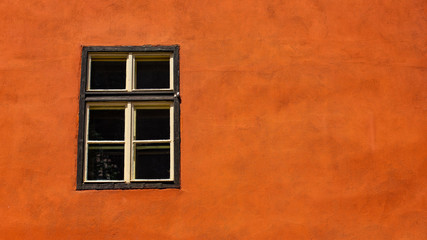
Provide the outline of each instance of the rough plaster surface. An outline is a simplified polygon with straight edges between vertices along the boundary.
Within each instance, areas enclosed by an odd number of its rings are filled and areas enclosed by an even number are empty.
[[[0,113],[0,227],[1,239],[332,239],[427,239],[426,119],[427,99],[427,1],[353,0],[246,1],[218,0],[97,1],[3,0],[0,4],[0,102],[2,107]],[[141,45],[145,44],[181,45],[182,147],[182,190],[75,191],[81,45]]]

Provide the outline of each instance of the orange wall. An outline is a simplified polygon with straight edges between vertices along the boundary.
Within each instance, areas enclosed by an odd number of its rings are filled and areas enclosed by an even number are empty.
[[[0,4],[0,133],[0,239],[342,239],[427,239],[426,116],[427,100],[427,2],[423,0],[352,0],[244,1],[230,0],[208,1],[204,0],[104,1],[2,0]],[[141,45],[145,44],[180,45],[181,49],[182,141],[182,190],[76,191],[76,169],[81,45]]]

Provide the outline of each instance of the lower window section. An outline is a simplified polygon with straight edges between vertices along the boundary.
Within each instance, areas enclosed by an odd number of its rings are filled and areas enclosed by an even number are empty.
[[[179,187],[175,163],[176,145],[174,134],[175,120],[174,101],[130,101],[128,102],[88,102],[86,106],[86,122],[85,139],[86,143],[84,151],[85,157],[82,188],[87,189],[97,189],[160,188]]]
[[[124,144],[89,144],[88,147],[87,175],[87,180],[124,180]]]
[[[170,153],[170,147],[169,143],[148,143],[146,144],[136,144],[135,157],[135,179],[170,179],[171,177],[170,168],[171,170],[170,161],[171,160]]]

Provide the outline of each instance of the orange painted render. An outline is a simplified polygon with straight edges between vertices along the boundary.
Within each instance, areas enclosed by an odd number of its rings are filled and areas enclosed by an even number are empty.
[[[2,0],[0,4],[0,101],[1,105],[0,118],[0,239],[329,239],[427,239],[427,124],[427,2],[423,0],[329,0],[267,1],[207,0],[106,1]],[[81,65],[81,46],[146,45],[180,45],[181,103],[181,189],[76,191],[78,112]]]

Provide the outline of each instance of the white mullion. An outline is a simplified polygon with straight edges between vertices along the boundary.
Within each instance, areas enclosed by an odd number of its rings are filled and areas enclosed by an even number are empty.
[[[135,112],[136,110],[134,106],[132,106],[131,126],[131,146],[132,146],[130,163],[131,169],[131,180],[134,181],[135,179],[135,154],[136,144],[133,142],[135,142],[136,120],[136,114]]]
[[[85,143],[84,168],[83,179],[85,183],[87,180],[87,176],[88,168],[87,170],[88,154],[88,135],[89,129],[88,131],[89,125],[89,106],[87,103],[86,107],[85,112],[86,110],[86,117],[85,122],[86,120],[85,127]]]
[[[173,179],[133,179],[132,182],[152,182],[167,181],[173,181]]]
[[[174,111],[173,102],[170,107],[170,179],[173,180],[174,180]]]
[[[170,85],[169,89],[174,89],[174,76],[173,72],[174,74],[173,67],[174,63],[173,54],[171,54],[170,57],[170,62],[169,60],[170,66],[170,70],[169,68],[170,76]]]
[[[90,75],[91,77],[91,62],[92,57],[89,53],[88,59],[87,74],[87,86],[85,86],[86,90],[89,90],[90,88],[90,84],[91,80]]]
[[[87,140],[87,143],[90,144],[122,144],[126,142],[124,141],[120,141],[122,140],[116,141],[106,141],[100,140],[102,141],[98,140]]]
[[[131,139],[132,135],[131,132],[132,126],[131,128],[132,110],[132,103],[128,101],[127,106],[125,109],[125,140],[124,169],[124,180],[126,183],[130,183],[130,179],[131,157],[131,153],[132,143]]]
[[[133,140],[133,143],[168,143],[172,140],[168,139],[164,139],[160,140]]]
[[[132,103],[128,101],[125,111],[125,146],[124,169],[124,179],[126,183],[130,183],[131,175],[131,155],[132,143],[131,139],[132,135],[131,133],[132,129],[131,123],[132,115]],[[126,89],[128,92],[132,91],[133,86],[133,73],[134,57],[132,53],[129,53],[127,58],[126,67]]]
[[[134,58],[132,53],[129,53],[127,58],[126,67],[126,90],[128,91],[132,91],[133,86],[132,81],[133,83],[133,72]]]
[[[108,182],[126,182],[122,180],[86,180],[85,182],[92,183],[94,183],[105,182],[103,183]]]

